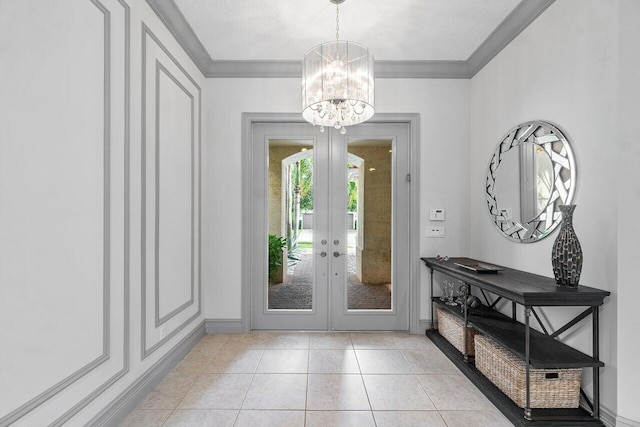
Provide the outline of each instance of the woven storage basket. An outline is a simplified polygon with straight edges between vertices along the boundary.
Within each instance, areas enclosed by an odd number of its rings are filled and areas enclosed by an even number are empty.
[[[480,335],[475,338],[475,367],[521,408],[525,408],[526,398],[526,373],[524,361],[518,358],[501,344],[486,336]],[[577,408],[579,404],[582,369],[532,369],[530,371],[530,408]]]
[[[437,312],[438,332],[457,349],[462,353],[464,348],[463,339],[464,322],[459,318],[443,309],[438,308]],[[474,336],[479,332],[471,327],[467,327],[467,355],[475,355]]]

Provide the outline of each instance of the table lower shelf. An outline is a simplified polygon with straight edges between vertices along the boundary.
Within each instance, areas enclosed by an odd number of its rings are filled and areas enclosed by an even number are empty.
[[[429,338],[480,390],[515,426],[605,426],[600,420],[593,418],[589,412],[582,408],[570,409],[532,409],[532,421],[524,419],[524,410],[520,408],[481,373],[477,370],[472,362],[465,363],[462,354],[435,330],[427,330],[426,334]]]
[[[603,367],[604,363],[530,327],[530,364],[533,368],[542,369],[558,369],[596,367]],[[475,309],[470,309],[468,320],[474,328],[499,342],[523,360],[525,359],[525,325],[512,319],[497,311],[485,306],[481,306]],[[437,297],[431,300],[441,309],[446,310],[462,320],[463,316],[459,306],[448,306]]]

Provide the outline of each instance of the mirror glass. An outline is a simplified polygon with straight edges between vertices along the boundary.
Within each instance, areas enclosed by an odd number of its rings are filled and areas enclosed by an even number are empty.
[[[560,222],[561,218],[558,206],[571,203],[575,186],[575,162],[569,142],[557,128],[545,122],[528,122],[511,129],[498,145],[489,163],[486,180],[487,203],[490,215],[498,230],[506,237],[516,242],[529,243],[542,239],[551,233]]]

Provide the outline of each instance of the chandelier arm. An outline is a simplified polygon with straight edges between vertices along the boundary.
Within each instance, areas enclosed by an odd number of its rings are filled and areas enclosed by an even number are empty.
[[[357,58],[355,58],[347,62],[347,64],[349,64],[355,61],[357,61],[361,59],[366,58],[366,55],[363,55]]]
[[[319,51],[314,52],[319,56],[325,61],[330,62],[332,61],[332,59],[324,55]]]

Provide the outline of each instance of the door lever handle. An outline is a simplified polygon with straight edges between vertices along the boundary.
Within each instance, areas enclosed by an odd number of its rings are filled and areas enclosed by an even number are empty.
[[[317,253],[315,254],[322,256],[320,257],[325,257],[327,256],[327,252],[323,251],[319,253]]]
[[[337,251],[334,251],[333,254],[333,256],[337,258],[338,257],[346,254],[342,253],[341,253]]]

